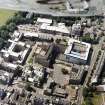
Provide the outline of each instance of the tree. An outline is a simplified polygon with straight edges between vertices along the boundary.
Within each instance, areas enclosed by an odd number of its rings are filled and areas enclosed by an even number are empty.
[[[0,40],[0,48],[1,50],[4,44],[4,41],[1,37]]]
[[[61,70],[63,74],[66,74],[64,75],[68,74],[68,70],[64,68],[61,69],[63,70]]]
[[[13,18],[11,18],[7,20],[6,25],[8,25],[12,22],[14,22]]]
[[[88,86],[90,87],[86,87],[83,89],[83,93],[85,104],[86,105],[93,105],[91,98],[93,97],[93,92],[97,91],[96,90],[96,88],[92,86]]]
[[[24,12],[18,11],[20,12],[15,13],[15,16],[20,15],[23,17],[27,17],[26,16],[28,12]]]
[[[26,23],[31,21],[29,20],[28,20],[25,18],[27,13],[28,12],[23,13],[25,12],[19,12],[17,13],[10,19],[6,22],[6,24],[0,27],[0,50],[2,48],[5,41],[9,39],[7,38],[11,38],[10,37],[9,33],[12,32],[14,32],[15,28],[16,30],[16,25],[20,24],[21,23]],[[32,20],[32,19],[31,18],[31,20]]]
[[[32,91],[32,89],[29,83],[28,82],[25,86],[25,89],[28,91]]]
[[[56,43],[59,44],[61,41],[61,39],[56,39]]]
[[[0,27],[0,31],[3,30],[7,30],[7,26],[5,25],[4,25]]]
[[[71,104],[74,105],[78,105],[75,103]]]
[[[89,86],[88,88],[90,92],[95,92],[96,91],[96,87],[94,86]]]
[[[83,90],[83,96],[84,98],[88,96],[88,91],[89,93],[88,88],[85,87]]]
[[[7,29],[9,32],[13,32],[16,28],[16,24],[12,22],[8,25],[7,24]]]
[[[85,104],[88,105],[93,105],[92,100],[89,98],[88,97],[85,101]]]
[[[0,33],[0,37],[5,40],[6,40],[10,37],[9,34],[8,30],[1,30]]]
[[[105,77],[105,72],[103,72],[102,75],[102,77]]]
[[[86,35],[82,37],[82,41],[90,43],[92,42],[92,40],[90,36],[91,35]]]

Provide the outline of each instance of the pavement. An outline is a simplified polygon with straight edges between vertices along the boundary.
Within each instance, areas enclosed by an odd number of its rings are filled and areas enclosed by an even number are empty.
[[[78,105],[81,105],[83,101],[83,87],[86,87],[90,76],[95,63],[97,58],[98,53],[101,49],[101,47],[105,37],[101,37],[103,38],[100,40],[98,45],[93,46],[93,51],[91,59],[90,64],[88,71],[88,73],[84,82],[83,86],[80,86],[78,96],[79,97],[78,100]]]
[[[85,82],[84,86],[86,86],[88,82],[88,80],[90,76],[92,71],[97,58],[98,53],[101,49],[103,42],[105,37],[102,37],[101,40],[100,40],[98,45],[94,46],[93,47],[93,51],[90,64],[87,77],[86,78],[84,84]]]
[[[101,105],[105,105],[105,94],[101,94],[102,96],[103,101]]]

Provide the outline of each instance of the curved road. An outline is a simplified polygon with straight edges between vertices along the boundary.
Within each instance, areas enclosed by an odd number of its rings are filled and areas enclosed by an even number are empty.
[[[91,16],[98,15],[102,15],[103,11],[103,7],[105,6],[103,2],[103,0],[91,0],[90,4],[90,8],[88,12],[84,13],[70,13],[69,11],[65,10],[63,10],[63,12],[59,10],[57,10],[49,9],[53,6],[51,5],[44,5],[36,3],[36,0],[0,0],[0,8],[10,9],[22,11],[26,11],[42,14],[48,14],[54,16]]]

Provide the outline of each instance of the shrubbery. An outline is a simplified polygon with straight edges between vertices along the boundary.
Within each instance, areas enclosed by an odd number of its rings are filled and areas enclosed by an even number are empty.
[[[93,95],[94,97],[93,93],[97,90],[95,89],[97,88],[93,87],[89,86],[91,87],[85,87],[83,90],[83,94],[85,105],[93,105],[92,100]]]
[[[10,19],[6,22],[6,24],[0,27],[0,50],[3,46],[4,48],[4,43],[11,37],[10,34],[11,36],[11,32],[12,34],[17,27],[16,26],[20,24],[24,24],[29,22],[33,20],[29,19],[26,18],[26,13],[24,12],[17,12],[19,13],[15,13],[15,15]]]

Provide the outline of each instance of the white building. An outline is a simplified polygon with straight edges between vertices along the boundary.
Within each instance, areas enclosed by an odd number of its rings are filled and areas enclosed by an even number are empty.
[[[39,37],[38,33],[32,32],[24,32],[23,35],[24,37],[29,38],[38,38]]]
[[[79,24],[73,24],[72,27],[71,35],[76,36],[74,35],[80,36],[81,32],[80,34],[81,30],[81,24],[77,23]]]
[[[38,83],[40,82],[40,79],[42,79],[44,75],[43,70],[43,68],[36,65],[34,68],[33,66],[31,71],[29,66],[26,66],[24,69],[23,75],[22,76],[26,78],[24,79],[26,79],[30,82],[35,83],[33,82]],[[28,79],[27,77],[28,75]]]
[[[6,61],[9,61],[15,64],[23,64],[23,62],[24,62],[26,58],[28,53],[29,53],[30,47],[30,45],[27,45],[23,42],[16,42],[12,40],[8,40],[9,43],[10,41],[10,45],[9,48],[5,49],[2,49],[1,52],[3,55],[3,56]]]
[[[66,5],[67,10],[71,13],[83,13],[87,10],[89,9],[89,5],[87,1],[83,0],[85,1],[79,1],[78,3],[78,0],[67,0]]]
[[[78,40],[73,39],[69,39],[68,44],[67,50],[66,48],[64,55],[65,54],[66,55],[66,59],[70,62],[80,64],[86,64],[86,63],[88,59],[89,52],[91,47],[91,45],[87,43],[78,41]]]
[[[16,64],[15,64],[8,62],[4,61],[4,59],[0,57],[0,69],[3,69],[5,71],[14,73],[17,69],[19,66]]]
[[[51,19],[43,18],[38,18],[37,21],[38,24],[46,23],[47,24],[52,24],[52,20]]]
[[[49,24],[45,24],[45,23],[40,26],[40,31],[46,33],[53,34],[57,35],[56,34],[69,35],[70,35],[70,30],[64,25],[66,24],[60,23],[59,22],[57,26],[50,26]]]
[[[89,6],[88,2],[84,0],[83,3],[83,8],[84,10],[89,9]]]
[[[14,32],[12,37],[14,41],[19,41],[22,37],[22,33],[21,33],[18,31],[14,31]]]

